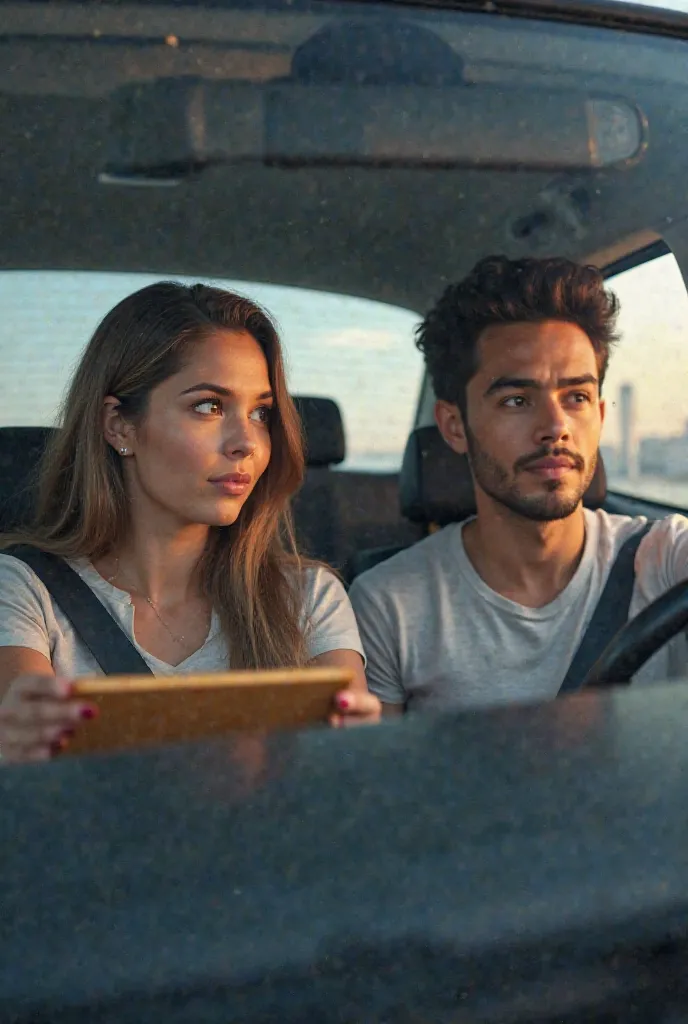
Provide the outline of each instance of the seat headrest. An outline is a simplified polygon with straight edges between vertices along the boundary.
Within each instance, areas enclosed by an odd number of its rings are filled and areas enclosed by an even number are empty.
[[[306,445],[306,463],[308,467],[317,467],[337,465],[343,462],[346,455],[344,425],[339,407],[333,399],[310,396],[294,396],[294,401],[302,421]]]
[[[407,443],[400,476],[400,501],[402,515],[412,522],[443,525],[463,520],[474,514],[476,510],[473,482],[467,458],[454,452],[444,441],[436,425],[414,429]],[[601,455],[599,454],[596,473],[584,497],[585,506],[592,509],[600,507],[606,498],[606,475]]]
[[[12,530],[29,523],[33,513],[35,497],[35,476],[39,460],[54,429],[47,427],[1,427],[0,432],[0,532]]]

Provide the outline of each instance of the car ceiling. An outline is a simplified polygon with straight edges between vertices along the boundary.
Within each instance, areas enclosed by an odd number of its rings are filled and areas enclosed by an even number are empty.
[[[423,14],[426,23],[463,55],[469,81],[610,90],[639,103],[648,120],[650,145],[642,161],[627,169],[573,174],[465,169],[316,168],[284,169],[250,164],[212,168],[174,188],[120,187],[99,183],[109,132],[108,93],[121,84],[181,73],[262,81],[288,74],[293,49],[343,8],[322,4],[289,14],[138,4],[0,4],[0,190],[0,267],[145,271],[263,281],[352,294],[423,310],[446,281],[462,276],[479,257],[493,251],[516,255],[559,253],[606,263],[674,229],[687,212],[685,42],[627,35],[478,15]]]

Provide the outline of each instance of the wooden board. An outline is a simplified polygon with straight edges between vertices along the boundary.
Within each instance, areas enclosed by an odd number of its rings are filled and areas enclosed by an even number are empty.
[[[97,677],[79,679],[74,686],[74,696],[99,706],[99,717],[81,724],[62,755],[110,751],[217,736],[233,731],[284,729],[326,722],[333,709],[334,694],[350,685],[354,674],[347,670],[324,668],[218,673],[208,675]]]

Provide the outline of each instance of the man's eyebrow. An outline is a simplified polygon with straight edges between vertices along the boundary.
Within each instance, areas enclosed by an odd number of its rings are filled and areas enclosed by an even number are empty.
[[[188,388],[180,393],[183,395],[199,392],[211,392],[221,397],[232,397],[233,393],[231,390],[219,385],[208,382],[201,382]],[[273,391],[267,391],[257,396],[257,400],[268,400],[273,398]]]
[[[487,397],[499,391],[507,389],[531,389],[540,390],[544,387],[541,382],[532,378],[500,377],[493,380],[483,395]],[[561,389],[589,384],[598,385],[598,379],[592,374],[584,374],[574,377],[560,378],[557,382],[557,387]]]

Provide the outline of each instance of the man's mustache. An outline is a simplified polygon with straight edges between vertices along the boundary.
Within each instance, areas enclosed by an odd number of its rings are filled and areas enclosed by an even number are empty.
[[[522,457],[517,460],[514,465],[514,469],[518,471],[529,468],[529,466],[542,460],[547,458],[558,457],[565,457],[570,460],[573,468],[582,471],[585,467],[585,461],[580,454],[563,447],[544,447],[536,452]]]

